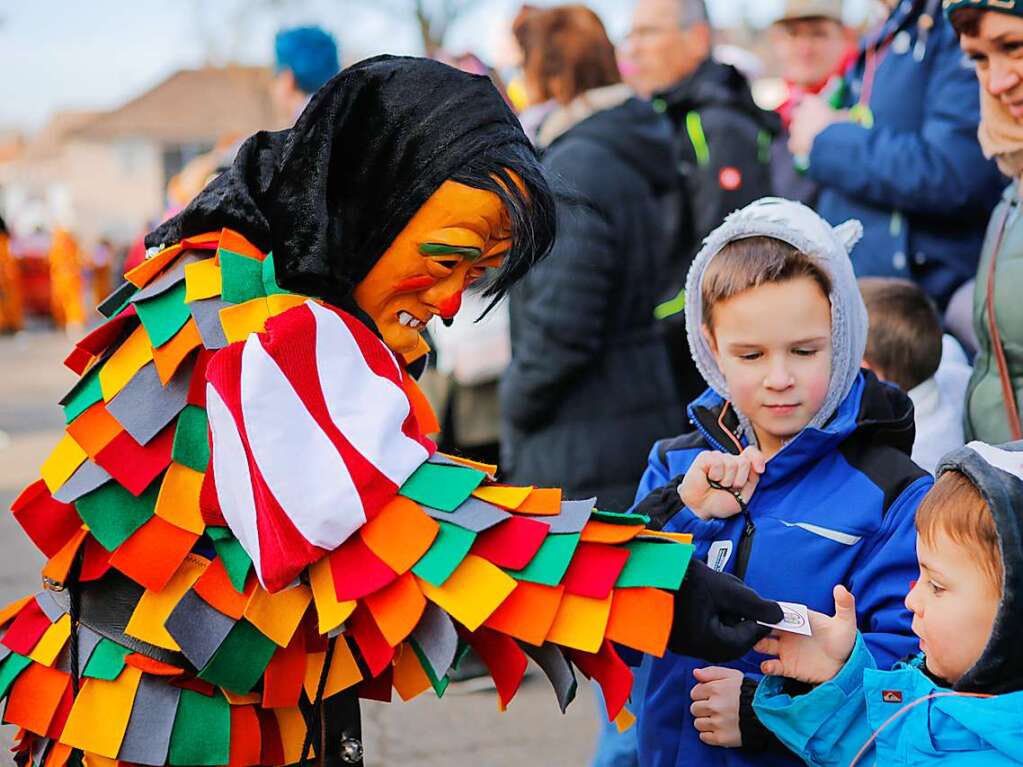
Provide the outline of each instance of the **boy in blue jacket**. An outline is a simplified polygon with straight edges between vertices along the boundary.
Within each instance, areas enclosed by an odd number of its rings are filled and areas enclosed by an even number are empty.
[[[713,568],[737,575],[764,597],[802,603],[818,610],[831,606],[832,587],[842,583],[858,598],[857,624],[872,652],[889,664],[914,648],[904,597],[915,571],[913,515],[932,479],[909,459],[915,431],[909,398],[860,369],[868,321],[847,253],[862,231],[856,221],[833,228],[804,205],[768,197],[734,213],[707,238],[688,275],[685,308],[690,350],[710,389],[688,407],[695,432],[655,444],[633,508],[671,532],[692,533],[698,554]],[[763,657],[751,652],[731,664],[711,666],[695,658],[672,655],[644,662],[650,678],[639,715],[639,763],[647,767],[687,765],[783,765],[800,763],[758,722],[751,704]]]
[[[812,638],[778,632],[760,642],[760,650],[780,657],[762,663],[765,673],[789,677],[819,686],[800,696],[782,676],[765,676],[753,702],[760,719],[810,765],[886,764],[1018,765],[1023,762],[1023,733],[1019,724],[1023,706],[1023,653],[1019,639],[1023,586],[1023,442],[997,447],[975,442],[948,454],[939,468],[939,480],[920,505],[917,517],[919,577],[906,600],[923,653],[884,672],[856,626],[854,597],[836,585],[834,617],[811,613]]]

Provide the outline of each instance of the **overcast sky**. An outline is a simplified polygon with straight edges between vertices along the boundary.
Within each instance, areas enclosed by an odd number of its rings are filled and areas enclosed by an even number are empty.
[[[57,109],[111,109],[155,84],[179,68],[231,61],[260,64],[271,62],[273,34],[279,27],[305,23],[318,23],[337,36],[346,62],[384,52],[411,54],[421,53],[418,35],[412,19],[375,10],[382,0],[132,0],[92,0],[88,2],[0,0],[0,128],[36,129]],[[482,0],[453,28],[447,42],[452,51],[471,49],[491,58],[511,15],[522,0]],[[768,24],[783,0],[707,0],[715,25],[732,25],[745,14],[758,24]],[[589,0],[588,4],[602,15],[614,40],[627,29],[631,0]],[[846,0],[847,12],[852,20],[860,18],[873,0]],[[386,0],[392,5],[400,5],[403,0]],[[551,5],[555,2],[542,0],[536,4]]]

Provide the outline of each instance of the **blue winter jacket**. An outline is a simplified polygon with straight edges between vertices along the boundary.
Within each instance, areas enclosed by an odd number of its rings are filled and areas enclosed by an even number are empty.
[[[908,704],[935,693],[940,695],[908,709],[884,729],[857,764],[890,767],[945,764],[961,767],[992,767],[1023,764],[1023,691],[981,699],[950,694],[922,671],[923,659],[921,655],[888,671],[880,671],[861,634],[848,661],[838,675],[804,695],[790,696],[783,691],[785,680],[779,677],[764,677],[757,690],[754,705],[758,718],[809,765],[849,765],[877,729]]]
[[[857,276],[895,276],[916,280],[943,308],[956,287],[975,275],[987,220],[1005,183],[993,162],[984,160],[976,135],[979,118],[979,88],[975,73],[960,51],[954,30],[941,13],[940,0],[903,0],[877,35],[871,35],[865,47],[890,37],[892,42],[874,57],[877,64],[868,99],[874,127],[847,122],[832,125],[817,135],[810,154],[808,175],[822,187],[816,210],[833,225],[855,217],[864,225],[864,237],[851,256]],[[867,56],[863,52],[848,76],[845,108],[861,100]],[[925,10],[933,10],[934,27],[925,33],[919,19]]]
[[[709,390],[688,408],[696,432],[655,444],[637,496],[644,499],[634,507],[666,530],[693,534],[697,553],[715,567],[738,575],[764,597],[801,603],[821,612],[831,612],[833,586],[841,582],[855,594],[860,628],[875,655],[889,664],[915,650],[917,643],[910,630],[910,616],[902,602],[916,573],[914,517],[916,507],[933,480],[909,458],[914,434],[911,402],[903,393],[863,371],[833,418],[822,428],[806,428],[771,459],[748,506],[750,518],[701,520],[680,504],[676,488],[698,453],[710,449],[737,453],[721,427],[735,428],[734,418],[722,417],[723,400]],[[756,720],[751,706],[763,655],[753,652],[728,665],[742,670],[747,677],[740,712],[744,748],[728,749],[704,745],[698,738],[689,709],[694,669],[712,664],[672,654],[653,660],[648,689],[639,710],[639,763],[647,767],[715,765],[799,765],[799,760],[774,740]]]

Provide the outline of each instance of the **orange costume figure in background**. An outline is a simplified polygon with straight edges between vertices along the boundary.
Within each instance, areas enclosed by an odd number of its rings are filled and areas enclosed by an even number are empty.
[[[82,328],[85,322],[85,313],[83,299],[83,281],[82,277],[83,261],[81,252],[77,241],[70,231],[57,226],[53,232],[53,238],[49,253],[51,292],[51,307],[53,319],[56,326],[70,331]]]
[[[0,217],[0,332],[7,333],[17,332],[23,328],[23,315],[22,296],[19,270],[17,261],[11,251],[10,246],[10,234],[4,221]]]

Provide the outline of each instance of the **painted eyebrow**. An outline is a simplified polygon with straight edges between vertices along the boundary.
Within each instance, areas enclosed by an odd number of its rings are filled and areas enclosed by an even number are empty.
[[[427,256],[458,255],[476,259],[482,255],[482,249],[469,246],[458,246],[439,243],[421,243],[418,248],[420,253]]]

